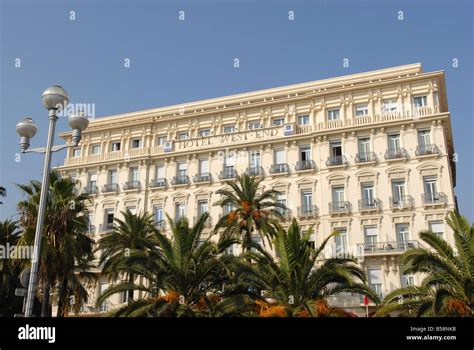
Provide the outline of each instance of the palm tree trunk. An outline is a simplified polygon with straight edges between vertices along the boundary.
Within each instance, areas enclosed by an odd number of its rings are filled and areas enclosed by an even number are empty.
[[[131,290],[128,290],[128,299],[129,301],[133,300],[133,291],[134,293],[133,289],[129,289]],[[135,274],[131,273],[129,275],[129,281],[130,283],[134,283],[134,275]]]
[[[45,281],[43,289],[43,300],[42,304],[41,317],[49,317],[50,315],[49,310],[50,312],[50,306],[49,308],[50,300],[50,293],[51,285],[49,280]]]

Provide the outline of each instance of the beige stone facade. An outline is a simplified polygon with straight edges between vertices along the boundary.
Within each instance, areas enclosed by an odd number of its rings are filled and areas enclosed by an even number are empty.
[[[96,119],[91,121],[79,149],[70,151],[60,171],[81,181],[81,189],[92,194],[95,202],[91,208],[92,235],[96,239],[109,229],[113,218],[126,209],[153,212],[158,222],[166,213],[173,217],[184,215],[192,222],[201,212],[208,211],[211,216],[209,231],[223,210],[213,204],[220,198],[214,193],[237,173],[247,172],[263,177],[262,186],[280,191],[278,199],[285,202],[289,209],[287,214],[296,217],[303,226],[315,225],[313,238],[318,244],[334,230],[342,232],[325,251],[326,256],[341,254],[354,254],[369,276],[369,283],[383,295],[406,283],[419,283],[419,276],[402,276],[397,258],[407,249],[420,245],[418,232],[430,228],[452,242],[452,234],[444,219],[447,212],[455,208],[455,175],[452,134],[443,71],[423,73],[420,63],[402,66],[173,106]],[[331,302],[349,307],[360,306],[360,299],[342,295]],[[110,308],[122,302],[118,296],[103,307]],[[106,284],[96,286],[95,295]],[[86,311],[93,311],[93,299]],[[65,132],[61,137],[68,139],[71,135]]]

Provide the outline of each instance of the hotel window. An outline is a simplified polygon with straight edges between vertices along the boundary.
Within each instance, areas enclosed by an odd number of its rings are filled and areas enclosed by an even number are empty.
[[[92,145],[91,148],[91,154],[99,154],[100,152],[101,146],[98,144],[94,144],[96,145]]]
[[[431,144],[431,139],[430,130],[428,129],[421,129],[419,130],[418,131],[418,140],[419,146],[427,146]]]
[[[405,181],[403,180],[392,180],[392,185],[393,203],[394,205],[403,204],[404,199],[405,195]]]
[[[112,142],[111,145],[111,150],[112,152],[116,151],[120,151],[121,147],[121,142]]]
[[[429,224],[429,230],[436,234],[438,237],[439,238],[444,239],[444,225],[443,221],[430,221]]]
[[[343,228],[342,228],[335,230],[339,233],[335,236],[334,235],[335,245],[336,255],[343,255],[347,254],[348,250],[347,229]]]
[[[345,190],[344,186],[333,186],[332,189],[332,197],[333,201],[332,205],[333,209],[337,211],[340,210],[345,209]]]
[[[232,204],[228,203],[225,206],[224,204],[223,211],[223,215],[227,215],[228,214],[234,210],[235,210],[234,206]]]
[[[310,145],[301,145],[299,148],[300,161],[302,162],[306,162],[311,160],[311,149]]]
[[[302,126],[303,125],[309,125],[309,120],[310,122],[309,115],[300,115],[302,116],[298,116],[298,125]]]
[[[306,215],[311,213],[313,206],[313,199],[312,191],[310,190],[305,190],[301,191],[301,201],[302,211],[301,209],[302,214]]]
[[[187,132],[180,132],[178,135],[178,139],[181,140],[185,140],[189,138],[189,133]]]
[[[99,286],[100,294],[103,294],[108,288],[108,283],[106,282],[100,282],[100,288]],[[106,300],[101,304],[100,305],[99,310],[100,312],[104,312],[108,311],[108,300]]]
[[[276,203],[278,203],[284,206],[286,206],[286,194],[282,192],[278,192],[276,196]],[[282,214],[284,214],[285,209],[278,207],[275,209],[280,212]]]
[[[81,148],[73,148],[72,153],[72,157],[80,157],[81,155]]]
[[[355,115],[358,116],[364,116],[368,115],[368,107],[365,103],[364,105],[356,105],[355,108]]]
[[[402,274],[401,279],[401,286],[403,287],[414,286],[415,284],[415,276],[410,274]]]
[[[155,172],[156,177],[154,177],[158,180],[159,179],[165,179],[165,166],[162,164],[156,166],[156,174]]]
[[[235,131],[235,126],[233,125],[225,125],[227,126],[223,126],[223,133],[234,133]]]
[[[186,163],[185,161],[181,161],[177,163],[177,177],[180,178],[184,178],[186,175]]]
[[[114,220],[114,213],[112,209],[107,209],[105,213],[105,224],[107,228],[111,228],[113,226]]]
[[[199,159],[199,175],[202,176],[209,176],[209,160],[207,159]]]
[[[327,110],[327,120],[329,121],[336,120],[340,119],[340,110],[338,109]]]
[[[375,226],[365,226],[364,229],[364,236],[365,250],[374,251],[377,249],[378,233],[377,227]]]
[[[341,159],[342,161],[342,145],[340,140],[330,141],[330,152],[331,160],[336,163],[338,163]]]
[[[405,250],[412,247],[410,247],[409,236],[409,224],[405,223],[400,223],[402,224],[396,224],[396,233],[398,248],[404,250]]]
[[[94,217],[93,213],[89,213],[88,216],[88,225],[89,233],[93,233],[94,228],[93,224],[94,226]]]
[[[388,149],[392,151],[395,151],[400,149],[400,134],[398,133],[394,134],[389,134],[388,137]]]
[[[138,167],[131,167],[130,170],[130,175],[129,173],[130,178],[129,178],[131,182],[138,182],[139,180],[139,171]]]
[[[141,146],[141,139],[137,138],[131,140],[131,148],[140,148]]]
[[[229,178],[234,177],[235,169],[235,154],[232,152],[230,152],[225,154],[224,159],[224,167],[223,172],[224,178]]]
[[[163,222],[164,218],[163,207],[161,206],[155,206],[154,209],[154,217],[155,223],[159,223]]]
[[[427,105],[427,96],[415,96],[417,97],[413,97],[413,101],[414,105],[416,108],[421,107],[426,107]]]
[[[368,137],[363,137],[358,139],[358,145],[359,157],[360,161],[364,162],[369,160],[369,157],[371,152],[370,145],[370,138]]]
[[[157,136],[156,139],[156,144],[157,146],[161,146],[167,141],[167,137],[165,136]]]
[[[397,111],[398,105],[396,100],[390,99],[391,100],[386,100],[382,102],[382,112],[392,112]]]
[[[197,209],[197,213],[198,217],[199,217],[208,212],[209,208],[208,201],[206,200],[199,200],[198,202]]]
[[[361,192],[363,208],[366,208],[375,207],[375,205],[374,184],[372,182],[368,182],[366,183],[362,183],[361,186],[362,194]]]
[[[368,270],[368,277],[369,287],[373,289],[381,298],[383,290],[382,292],[383,285],[382,280],[383,282],[382,270],[380,269],[375,269],[371,268],[369,269]]]
[[[437,188],[437,177],[435,176],[423,176],[425,202],[428,203],[432,203],[438,201],[439,199]]]
[[[90,173],[89,176],[89,189],[91,192],[95,192],[97,187],[97,173]]]
[[[260,121],[253,121],[248,123],[248,129],[252,130],[255,129],[259,129],[261,128],[261,124]]]
[[[109,184],[117,184],[117,170],[109,170],[109,174],[108,181],[109,179]]]
[[[274,165],[279,165],[283,166],[286,162],[285,151],[284,149],[275,149],[274,152]]]
[[[261,164],[260,152],[258,151],[250,151],[249,154],[249,167],[256,170],[260,168]]]
[[[202,137],[206,137],[211,135],[211,130],[209,129],[202,129],[199,131],[199,135]]]
[[[274,118],[272,121],[272,125],[276,126],[280,126],[284,124],[284,118]]]
[[[183,203],[176,203],[175,208],[175,216],[176,220],[178,220],[185,217],[186,215],[185,210],[186,212],[185,204]]]

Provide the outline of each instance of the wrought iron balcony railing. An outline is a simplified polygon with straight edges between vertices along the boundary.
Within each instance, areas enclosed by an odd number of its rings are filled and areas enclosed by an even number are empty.
[[[377,210],[381,210],[381,201],[378,199],[367,200],[363,199],[365,200],[359,200],[358,203],[359,207],[359,211]]]
[[[337,156],[329,156],[326,162],[326,166],[336,166],[345,165],[347,161],[346,162],[346,158],[344,155],[341,155]]]
[[[218,177],[220,180],[227,179],[232,179],[236,178],[237,173],[234,167],[224,167],[224,170],[219,173]]]
[[[385,154],[385,158],[386,160],[401,159],[405,159],[408,157],[408,153],[407,152],[404,148],[399,148],[397,149],[388,149]]]
[[[279,163],[281,164],[272,164],[269,171],[271,174],[288,173],[289,171],[289,169],[288,164],[284,163]]]
[[[167,182],[165,178],[157,178],[150,181],[149,186],[152,188],[165,188]]]
[[[377,160],[376,154],[373,152],[370,152],[366,153],[357,153],[355,159],[355,163],[359,164],[361,163],[376,162]]]
[[[180,175],[178,176],[174,176],[171,181],[171,184],[174,185],[184,185],[189,183],[189,179],[187,175]]]
[[[442,205],[447,204],[447,195],[441,192],[437,192],[435,193],[422,194],[422,203],[425,205],[438,204]]]
[[[412,196],[405,195],[407,196],[401,196],[389,197],[390,207],[392,209],[401,209],[412,208],[414,205],[414,200]]]
[[[98,192],[98,187],[95,185],[91,185],[93,186],[88,186],[83,188],[82,193],[91,195],[93,194],[97,194]]]
[[[330,202],[329,205],[329,211],[331,214],[344,213],[349,213],[351,210],[351,203],[347,201],[341,201],[337,202]]]
[[[295,169],[296,171],[313,170],[315,169],[315,162],[312,160],[306,160],[304,161],[298,161],[296,164]]]
[[[196,183],[206,182],[210,182],[212,178],[210,173],[200,173],[202,174],[197,174],[193,177],[193,181]]]
[[[248,167],[246,170],[246,174],[250,175],[251,176],[263,176],[264,173],[263,168],[264,167],[258,166],[254,167]]]
[[[441,152],[437,146],[438,145],[430,144],[427,145],[418,145],[415,152],[416,156],[433,155],[440,155]]]
[[[299,218],[308,217],[317,217],[318,213],[318,209],[316,205],[306,205],[302,206],[299,206],[297,209],[297,213]]]
[[[364,255],[376,254],[387,253],[396,253],[400,252],[401,253],[407,250],[417,248],[419,247],[419,242],[416,240],[409,240],[400,242],[395,241],[377,242],[364,243],[358,244],[359,254]]]
[[[130,190],[139,189],[140,187],[140,181],[127,181],[123,186],[123,190]]]
[[[107,184],[103,185],[102,190],[103,193],[116,192],[118,191],[119,187],[117,183],[109,183],[111,184]]]
[[[291,219],[292,215],[292,213],[290,209],[286,208],[287,209],[279,208],[275,208],[275,210],[281,214],[284,220],[288,220]]]
[[[100,224],[99,227],[99,232],[106,232],[112,230],[114,228],[114,224],[112,223],[107,223],[105,224]]]

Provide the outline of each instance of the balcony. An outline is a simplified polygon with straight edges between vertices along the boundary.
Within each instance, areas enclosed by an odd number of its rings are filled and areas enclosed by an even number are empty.
[[[378,199],[375,199],[371,200],[360,200],[358,201],[359,211],[362,212],[377,212],[381,210],[382,208],[382,202]]]
[[[287,208],[288,209],[279,208],[275,208],[275,211],[279,212],[282,216],[284,221],[285,220],[290,220],[292,216],[292,214],[291,210]]]
[[[260,166],[256,166],[258,167],[248,167],[246,170],[246,174],[250,176],[263,176],[264,172],[262,167]]]
[[[355,159],[355,163],[359,165],[366,164],[374,164],[377,162],[377,158],[375,153],[374,152],[370,152],[368,153],[357,153]]]
[[[298,218],[316,218],[318,214],[318,209],[316,205],[308,205],[306,206],[300,206],[297,208],[297,212]]]
[[[422,194],[422,204],[425,206],[443,206],[447,204],[447,195],[441,192],[435,192],[437,193]]]
[[[171,184],[175,186],[178,185],[186,185],[189,183],[189,179],[187,175],[181,175],[177,176],[174,176],[171,181]]]
[[[107,184],[103,185],[102,189],[102,193],[107,193],[118,192],[119,187],[117,183],[110,183],[112,184]]]
[[[196,183],[207,183],[211,182],[211,174],[209,173],[202,173],[200,174],[196,174],[193,178],[193,182]]]
[[[224,170],[219,173],[218,178],[221,180],[235,179],[237,174],[234,167],[224,167]]]
[[[150,188],[166,188],[166,179],[164,178],[157,178],[152,180],[151,180],[149,184]]]
[[[341,201],[339,202],[330,202],[329,205],[329,210],[330,214],[349,214],[351,211],[351,203],[347,201]]]
[[[166,222],[165,220],[161,220],[159,221],[155,221],[154,223],[154,227],[159,230],[164,230],[166,227]]]
[[[135,190],[139,190],[140,188],[140,181],[127,181],[122,187],[124,191]]]
[[[208,228],[212,227],[212,218],[213,217],[209,216],[208,217],[204,223],[204,227]],[[195,225],[198,221],[200,217],[201,216],[194,216],[193,219],[193,225]]]
[[[91,224],[87,226],[87,229],[86,234],[89,236],[93,236],[95,234],[96,230],[96,226]]]
[[[104,224],[100,224],[99,227],[99,232],[101,232],[101,233],[110,231],[114,229],[114,224],[112,223],[108,223]]]
[[[385,160],[387,161],[406,160],[407,160],[408,156],[408,155],[407,151],[403,148],[399,148],[397,149],[388,149],[385,154]]]
[[[393,241],[381,242],[375,242],[358,244],[358,254],[362,256],[369,256],[393,254],[401,254],[406,251],[410,249],[419,248],[419,242],[415,240],[409,240],[402,242]]]
[[[310,171],[314,171],[315,169],[315,162],[312,160],[307,160],[303,161],[299,161],[296,163],[295,170],[297,172]]]
[[[434,156],[432,157],[437,157],[441,155],[441,153],[439,149],[436,145],[432,144],[428,144],[430,145],[421,145],[417,146],[415,153],[417,157],[424,157],[422,158]]]
[[[98,187],[95,185],[91,186],[88,186],[83,188],[82,193],[85,194],[94,195],[98,194]]]
[[[347,161],[345,156],[343,155],[340,155],[336,156],[331,156],[327,158],[326,165],[328,167],[341,167],[346,165]]]
[[[269,171],[271,175],[282,174],[288,174],[289,170],[288,164],[284,163],[279,163],[281,164],[272,164]]]
[[[408,209],[412,209],[414,206],[414,201],[413,197],[409,196],[403,196],[399,197],[389,197],[390,207],[393,210],[397,209],[399,210]]]

